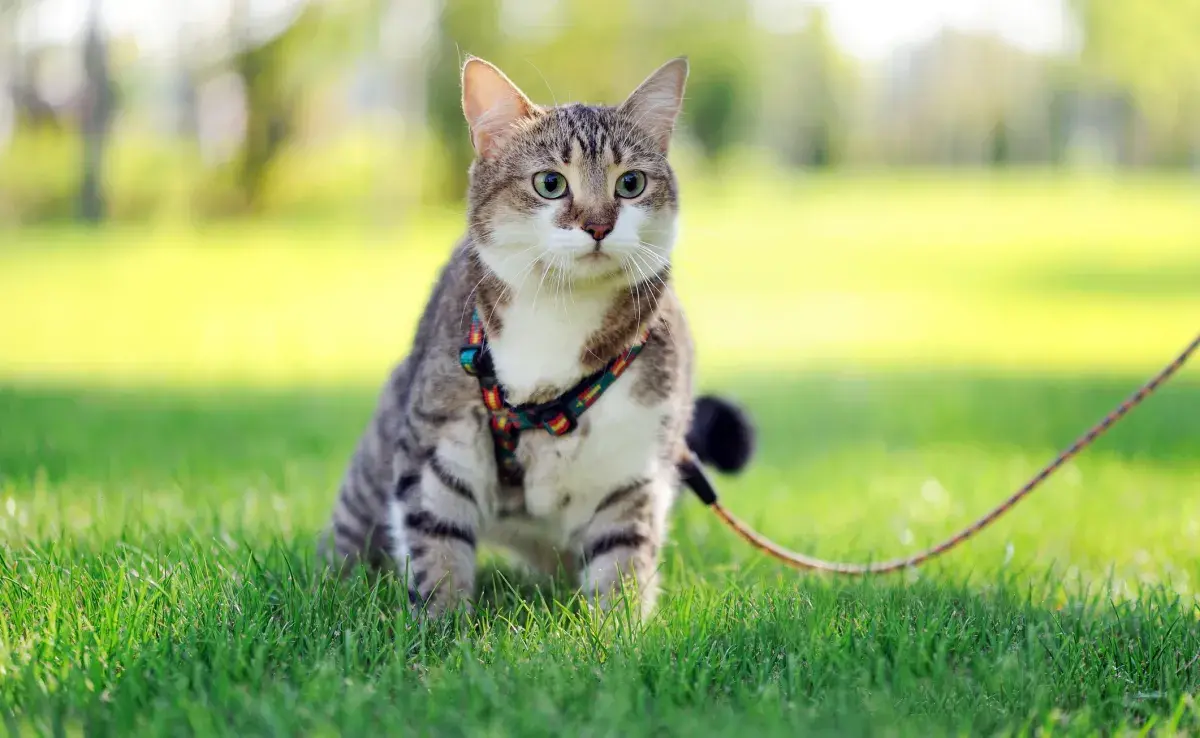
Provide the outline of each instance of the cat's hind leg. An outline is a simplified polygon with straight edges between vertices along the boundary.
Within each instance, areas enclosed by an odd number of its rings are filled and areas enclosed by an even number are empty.
[[[388,519],[389,485],[378,478],[360,451],[354,455],[340,486],[330,523],[319,544],[319,555],[332,569],[344,576],[357,564],[364,563],[376,570],[384,566],[391,548]]]

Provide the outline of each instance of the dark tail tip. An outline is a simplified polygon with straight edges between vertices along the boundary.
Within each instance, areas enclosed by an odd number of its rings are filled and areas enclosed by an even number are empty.
[[[703,463],[710,465],[725,473],[737,473],[747,465],[754,453],[755,432],[747,414],[740,408],[727,400],[713,396],[702,396],[696,399],[692,424],[686,438],[689,447]]]

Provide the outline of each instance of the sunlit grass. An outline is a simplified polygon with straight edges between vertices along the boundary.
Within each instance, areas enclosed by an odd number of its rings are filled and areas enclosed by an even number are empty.
[[[403,353],[433,277],[460,230],[461,213],[419,214],[398,231],[279,224],[0,233],[0,712],[15,708],[14,720],[118,734],[277,733],[594,734],[1007,733],[1049,726],[1067,734],[1146,725],[1194,730],[1200,545],[1200,382],[1191,368],[1004,520],[937,565],[905,577],[858,583],[795,577],[741,544],[691,499],[681,501],[665,563],[667,593],[660,615],[643,633],[581,620],[563,589],[540,596],[488,579],[482,615],[470,622],[424,630],[398,615],[398,588],[355,582],[339,589],[311,577],[312,549],[344,465],[390,364]],[[783,543],[813,553],[861,560],[908,553],[974,519],[1112,407],[1200,329],[1200,187],[1185,180],[857,176],[711,183],[689,174],[677,277],[698,342],[702,388],[731,394],[748,406],[759,428],[761,455],[745,477],[719,480],[727,505]]]
[[[769,185],[754,181],[719,192],[701,185],[685,199],[686,217],[675,263],[706,371],[834,365],[958,365],[1038,371],[1116,369],[1143,372],[1185,340],[1200,320],[1200,197],[1188,182],[1114,183],[1033,179],[1018,186],[1008,179],[943,182],[853,178]],[[76,235],[65,245],[58,230],[33,236],[5,235],[14,245],[0,250],[0,287],[7,309],[0,323],[0,374],[125,383],[373,383],[404,348],[437,270],[461,231],[461,214],[415,215],[406,228],[384,232],[299,226],[216,228],[200,234],[177,227]]]

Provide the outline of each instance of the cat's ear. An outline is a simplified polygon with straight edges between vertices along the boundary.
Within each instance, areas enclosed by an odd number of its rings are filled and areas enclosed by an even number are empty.
[[[678,114],[681,108],[689,68],[687,57],[679,57],[666,63],[643,81],[620,106],[619,111],[626,113],[635,124],[650,134],[662,152],[667,152]]]
[[[472,143],[478,156],[485,159],[495,157],[511,134],[516,123],[537,113],[539,109],[495,66],[479,58],[469,57],[464,65],[462,75],[463,110],[471,132]]]

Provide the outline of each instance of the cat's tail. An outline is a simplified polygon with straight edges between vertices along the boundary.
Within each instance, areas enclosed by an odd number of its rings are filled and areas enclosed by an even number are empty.
[[[744,410],[730,401],[719,397],[709,395],[696,398],[692,423],[686,437],[687,445],[701,462],[726,473],[737,473],[743,470],[752,458],[755,448],[755,430]]]

